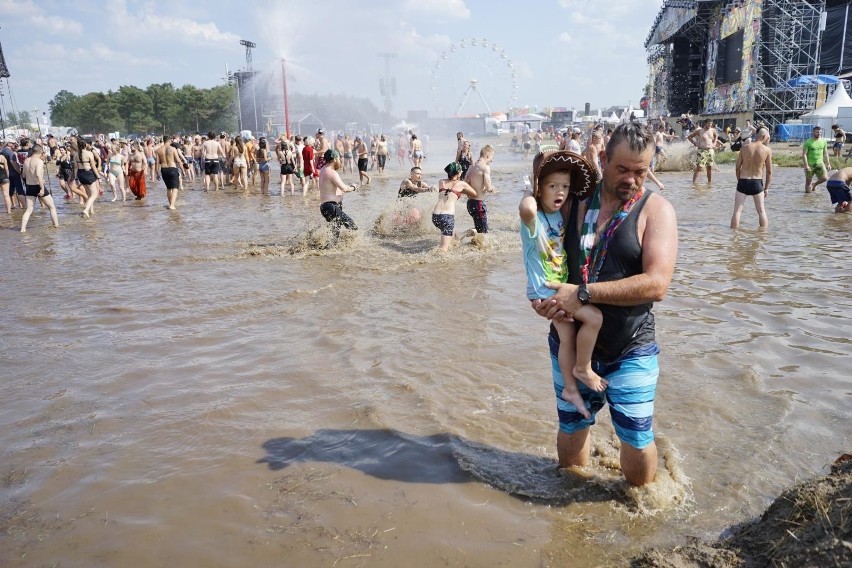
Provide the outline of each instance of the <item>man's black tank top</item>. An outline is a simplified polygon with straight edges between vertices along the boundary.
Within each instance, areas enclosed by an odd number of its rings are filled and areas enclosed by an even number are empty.
[[[593,354],[594,360],[606,363],[612,362],[634,349],[651,344],[655,342],[655,321],[651,310],[653,302],[634,306],[618,306],[595,303],[603,315],[603,322]],[[646,188],[642,197],[631,209],[627,217],[619,226],[612,237],[606,258],[597,279],[598,282],[613,281],[642,273],[642,250],[637,236],[640,213],[652,191]],[[582,281],[580,269],[584,259],[580,259],[579,232],[577,219],[578,199],[574,198],[572,202],[565,234],[565,248],[569,270],[569,283],[578,284]]]

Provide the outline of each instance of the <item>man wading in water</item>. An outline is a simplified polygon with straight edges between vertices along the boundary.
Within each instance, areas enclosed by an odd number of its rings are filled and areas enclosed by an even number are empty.
[[[594,371],[608,382],[606,391],[595,392],[579,382],[578,389],[592,415],[587,419],[572,405],[559,397],[565,385],[558,364],[559,338],[552,326],[549,340],[559,424],[557,450],[560,468],[589,465],[591,444],[589,428],[594,423],[596,412],[608,403],[616,434],[621,442],[620,465],[628,483],[637,487],[654,481],[658,461],[653,430],[653,406],[659,369],[657,363],[658,346],[655,341],[653,303],[663,299],[671,281],[677,253],[678,236],[675,212],[671,204],[658,194],[643,187],[654,151],[654,136],[640,125],[629,123],[617,127],[606,147],[607,160],[602,179],[586,203],[572,197],[563,207],[567,212],[564,247],[569,268],[569,283],[546,284],[557,292],[547,300],[534,300],[533,305],[539,315],[552,319],[569,319],[583,305],[594,304],[603,313],[603,323],[594,349],[592,364]]]

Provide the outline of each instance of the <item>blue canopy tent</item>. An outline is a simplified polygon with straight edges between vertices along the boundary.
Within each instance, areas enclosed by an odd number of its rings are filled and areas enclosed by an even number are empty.
[[[835,85],[840,83],[840,79],[833,75],[820,74],[818,75],[804,75],[796,77],[786,81],[786,86],[790,88],[794,88],[821,85]]]

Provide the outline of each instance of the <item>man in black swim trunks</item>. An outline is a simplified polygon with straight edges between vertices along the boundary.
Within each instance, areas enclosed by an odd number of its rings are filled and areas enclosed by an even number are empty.
[[[735,198],[735,207],[731,222],[731,228],[736,230],[739,226],[741,213],[747,195],[753,197],[761,228],[766,228],[768,224],[768,218],[765,211],[764,200],[767,195],[772,175],[772,152],[768,145],[770,137],[767,128],[761,128],[756,131],[754,142],[750,144],[742,146],[738,156],[735,169],[738,182]]]
[[[161,176],[167,189],[168,209],[172,210],[176,209],[175,205],[181,181],[181,171],[182,159],[180,153],[171,145],[168,137],[164,135],[162,144],[155,152],[155,166],[158,171],[158,180]]]

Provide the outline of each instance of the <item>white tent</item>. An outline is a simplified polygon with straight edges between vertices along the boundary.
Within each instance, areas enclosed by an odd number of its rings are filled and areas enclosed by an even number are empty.
[[[801,118],[805,122],[822,128],[824,132],[830,129],[831,125],[836,122],[839,112],[839,108],[844,107],[852,107],[852,99],[841,84],[836,88],[834,92],[826,101],[823,105],[813,111],[803,114]]]
[[[631,104],[622,114],[620,118],[620,122],[622,123],[626,123],[630,121],[630,118],[631,114],[634,114],[634,110]]]
[[[617,114],[613,111],[610,116],[606,119],[606,122],[611,123],[617,123],[619,122],[619,118]]]

